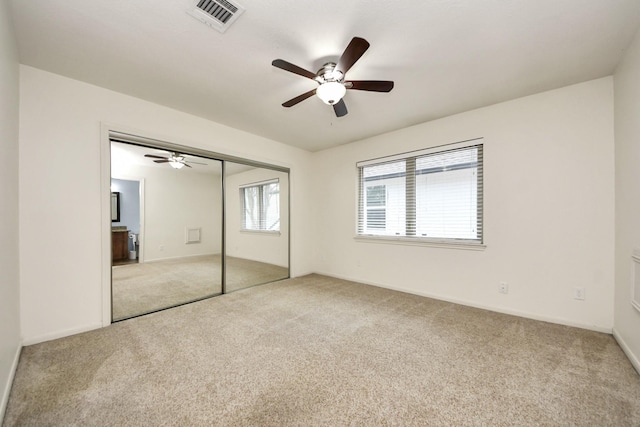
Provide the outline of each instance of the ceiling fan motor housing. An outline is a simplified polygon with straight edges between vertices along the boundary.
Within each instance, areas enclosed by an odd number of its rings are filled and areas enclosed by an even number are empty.
[[[318,78],[317,79],[320,83],[331,82],[335,81],[341,83],[344,78],[344,74],[340,71],[335,69],[337,63],[329,62],[323,65],[321,69],[318,70],[317,74]]]

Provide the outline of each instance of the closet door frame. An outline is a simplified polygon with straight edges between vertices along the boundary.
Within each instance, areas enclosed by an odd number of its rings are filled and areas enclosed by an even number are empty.
[[[123,131],[122,127],[101,123],[101,224],[102,248],[101,271],[102,293],[102,327],[112,324],[111,275],[111,151],[111,141],[133,144],[145,147],[175,151],[186,154],[210,159],[222,162],[222,243],[222,294],[226,293],[225,285],[226,271],[225,261],[226,255],[226,206],[225,165],[227,161],[254,167],[264,168],[287,173],[289,177],[288,182],[287,214],[289,218],[288,222],[287,260],[288,278],[291,274],[291,191],[290,172],[289,168],[207,150],[178,144],[158,139],[142,136],[139,131]]]

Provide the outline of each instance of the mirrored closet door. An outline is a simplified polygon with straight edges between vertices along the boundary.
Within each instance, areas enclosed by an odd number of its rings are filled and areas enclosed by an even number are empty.
[[[112,200],[117,201],[117,206],[112,206],[112,212],[120,212],[117,218],[112,217],[112,320],[117,321],[217,295],[222,293],[222,162],[169,150],[111,141],[111,169]]]
[[[225,206],[225,293],[257,285],[284,279],[289,277],[289,173],[264,167],[251,166],[227,161],[224,166]]]
[[[118,321],[253,286],[289,278],[289,170],[197,149],[110,131],[111,169],[111,291],[112,321]]]

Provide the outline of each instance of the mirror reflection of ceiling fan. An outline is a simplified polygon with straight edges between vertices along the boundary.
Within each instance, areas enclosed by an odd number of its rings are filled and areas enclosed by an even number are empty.
[[[205,165],[207,164],[202,163],[186,160],[186,156],[177,152],[169,152],[169,157],[164,157],[150,154],[146,154],[145,157],[155,159],[154,162],[157,163],[169,163],[170,166],[176,169],[180,169],[185,166],[191,168],[190,164]]]

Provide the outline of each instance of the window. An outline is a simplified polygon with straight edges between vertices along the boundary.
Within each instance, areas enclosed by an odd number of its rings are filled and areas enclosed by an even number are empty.
[[[280,230],[279,189],[279,180],[272,180],[267,182],[255,183],[240,187],[240,197],[242,205],[242,230],[257,231],[271,231],[275,232]]]
[[[471,145],[467,143],[427,150],[358,163],[359,179],[359,200],[357,232],[358,236],[376,236],[436,242],[482,244],[482,172],[483,158],[482,144]]]

